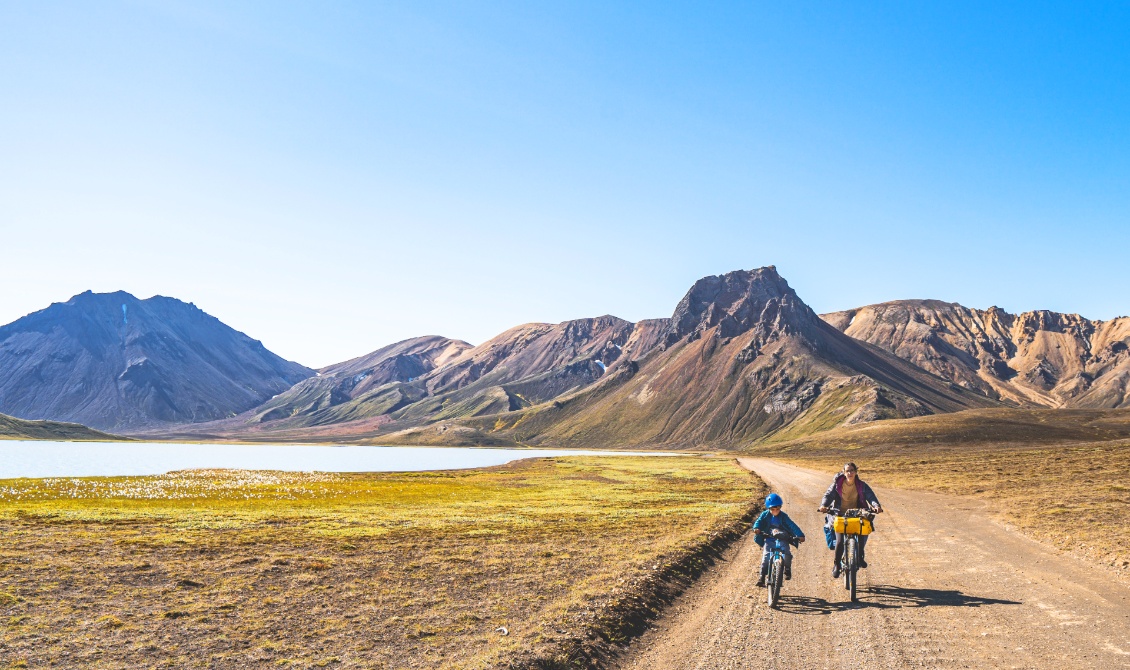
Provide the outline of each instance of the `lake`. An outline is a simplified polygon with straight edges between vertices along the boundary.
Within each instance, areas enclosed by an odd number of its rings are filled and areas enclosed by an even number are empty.
[[[475,468],[499,465],[522,458],[580,455],[670,455],[651,452],[620,452],[579,450],[364,446],[194,444],[166,443],[109,443],[0,440],[0,479],[20,478],[156,475],[176,470],[221,468],[260,470],[342,472],[418,471]]]

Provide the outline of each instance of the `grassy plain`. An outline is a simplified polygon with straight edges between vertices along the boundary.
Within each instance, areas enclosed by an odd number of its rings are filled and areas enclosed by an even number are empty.
[[[848,459],[859,464],[862,477],[870,484],[974,497],[985,500],[992,515],[1035,538],[1113,569],[1130,579],[1130,525],[1127,521],[1130,491],[1130,410],[1029,410],[1001,409],[972,411],[855,426],[782,443],[757,446],[759,452],[799,464],[835,471]]]
[[[532,460],[486,470],[396,474],[317,474],[229,471],[194,471],[151,477],[23,480],[0,480],[0,627],[0,667],[228,667],[453,668],[519,667],[534,660],[575,655],[578,641],[616,635],[615,613],[690,549],[733,528],[763,492],[761,482],[722,457],[576,457]]]

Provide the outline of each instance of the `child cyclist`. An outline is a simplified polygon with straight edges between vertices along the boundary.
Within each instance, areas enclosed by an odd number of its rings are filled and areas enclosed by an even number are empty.
[[[765,510],[758,517],[753,525],[753,530],[757,544],[764,549],[762,559],[760,577],[757,583],[759,587],[764,586],[769,567],[770,553],[766,538],[771,536],[774,529],[784,531],[796,538],[798,542],[803,542],[805,538],[803,531],[782,511],[783,499],[776,493],[771,493],[765,500]],[[778,542],[785,557],[785,579],[791,579],[791,568],[792,558],[790,545],[786,542]]]

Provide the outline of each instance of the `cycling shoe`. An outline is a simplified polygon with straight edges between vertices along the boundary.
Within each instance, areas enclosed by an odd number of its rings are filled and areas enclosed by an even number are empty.
[[[840,576],[841,572],[840,567],[839,565],[835,565],[833,568],[832,573],[833,578],[837,578]]]

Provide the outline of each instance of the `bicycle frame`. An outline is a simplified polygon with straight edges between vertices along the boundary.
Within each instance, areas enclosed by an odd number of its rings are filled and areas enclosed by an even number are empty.
[[[785,542],[796,543],[791,539],[767,536],[765,549],[769,554],[769,567],[767,585],[767,604],[772,608],[778,605],[781,586],[784,579],[785,561],[785,555],[782,547]]]
[[[859,542],[860,534],[854,533],[843,533],[844,537],[840,563],[840,567],[844,582],[845,589],[850,592],[850,601],[857,602],[857,575],[859,568]],[[832,508],[828,513],[838,516],[873,519],[875,514],[872,510],[857,509],[842,511]]]

